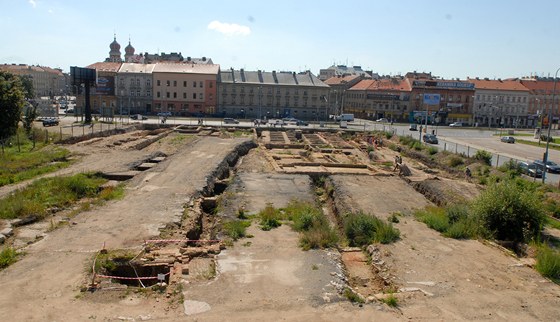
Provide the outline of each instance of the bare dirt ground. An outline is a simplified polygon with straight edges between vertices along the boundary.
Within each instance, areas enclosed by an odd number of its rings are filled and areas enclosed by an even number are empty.
[[[463,320],[558,321],[560,316],[560,287],[543,278],[536,272],[502,250],[481,241],[448,239],[415,220],[410,213],[433,202],[430,192],[440,199],[453,201],[455,197],[470,198],[479,193],[476,186],[432,171],[411,160],[403,160],[411,168],[412,176],[402,180],[381,164],[372,162],[371,175],[332,175],[336,207],[339,212],[361,210],[385,219],[392,213],[399,212],[401,239],[392,245],[375,245],[371,262],[359,251],[348,249],[341,252],[337,250],[303,251],[298,247],[298,235],[285,224],[271,231],[261,231],[255,221],[248,231],[254,237],[239,240],[216,256],[216,278],[194,279],[186,275],[182,283],[184,300],[176,296],[168,298],[163,294],[125,290],[116,283],[113,291],[109,288],[92,293],[80,291],[90,277],[92,257],[101,247],[140,250],[144,239],[156,237],[167,224],[180,222],[184,207],[192,202],[208,184],[208,178],[229,153],[248,138],[224,138],[205,136],[163,135],[153,143],[139,150],[129,147],[145,139],[162,133],[135,131],[124,135],[91,140],[68,147],[81,158],[71,167],[50,175],[59,175],[85,171],[126,172],[153,155],[167,155],[166,159],[150,170],[139,173],[126,183],[126,198],[81,213],[72,219],[74,223],[45,234],[41,240],[28,246],[21,260],[0,272],[0,313],[14,321],[136,321],[145,320],[168,321],[341,321]],[[257,147],[240,160],[235,176],[222,196],[227,202],[217,217],[232,217],[241,206],[251,213],[256,213],[269,203],[279,208],[294,198],[313,200],[315,196],[309,175],[279,173],[263,147]],[[352,304],[337,292],[346,280],[369,301],[363,305]],[[398,307],[394,309],[377,301],[383,280],[397,291]],[[383,148],[376,152],[380,160],[391,161],[396,152]],[[13,190],[14,185],[0,190],[0,197]]]

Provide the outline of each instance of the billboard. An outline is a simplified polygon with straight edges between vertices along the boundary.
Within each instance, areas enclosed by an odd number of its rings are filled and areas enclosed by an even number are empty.
[[[431,105],[439,105],[440,101],[440,94],[424,94],[423,99],[424,104]]]
[[[96,70],[94,69],[86,68],[82,68],[74,66],[70,66],[71,80],[71,85],[79,86],[84,83],[89,82],[90,84],[94,82],[96,78]]]
[[[96,93],[96,94],[101,95],[115,95],[115,77],[113,76],[98,76],[97,80]]]

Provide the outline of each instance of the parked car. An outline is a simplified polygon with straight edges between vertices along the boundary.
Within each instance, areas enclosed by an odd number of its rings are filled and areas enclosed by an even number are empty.
[[[434,144],[438,144],[438,140],[436,136],[437,135],[431,134],[424,134],[423,139],[424,142],[427,143]]]
[[[42,123],[44,127],[53,126],[59,125],[59,120],[56,118],[44,118],[42,121]]]
[[[462,127],[463,125],[463,124],[459,122],[455,122],[448,125],[451,127]]]
[[[131,115],[130,118],[134,120],[146,120],[149,118],[146,116],[138,114],[133,114],[135,115]]]
[[[65,113],[68,114],[73,114],[74,113],[74,109],[69,108],[67,109],[66,109]]]
[[[550,161],[548,161],[546,162],[546,166],[545,168],[544,164],[542,160],[535,160],[534,163],[535,164],[541,169],[543,170],[546,168],[546,172],[547,171],[551,173],[560,173],[560,166],[554,162]]]
[[[166,112],[161,112],[157,113],[157,116],[169,117],[172,116],[172,113],[168,111],[164,111]]]
[[[388,123],[390,121],[386,118],[379,118],[381,119],[377,119],[376,122],[384,123]]]
[[[543,173],[541,169],[537,164],[533,163],[523,162],[519,162],[518,164],[520,168],[522,173],[531,177],[540,178],[542,177],[542,173]]]
[[[301,120],[296,120],[296,125],[299,126],[308,126],[309,124],[308,122]]]
[[[224,118],[223,121],[224,124],[239,124],[239,121],[235,119],[231,118]]]
[[[410,124],[409,126],[409,130],[412,131],[417,131],[417,124]]]
[[[515,138],[512,136],[504,136],[500,138],[501,142],[510,143],[515,143]]]

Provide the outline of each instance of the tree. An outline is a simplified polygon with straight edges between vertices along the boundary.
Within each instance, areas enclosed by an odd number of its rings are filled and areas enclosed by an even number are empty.
[[[24,76],[20,76],[24,92],[25,98],[29,100],[33,99],[35,95],[32,79],[32,76],[28,75],[22,75]]]
[[[21,82],[21,78],[8,72],[0,71],[0,139],[3,148],[5,141],[16,133],[21,116],[22,110],[25,103],[25,96],[23,86]]]

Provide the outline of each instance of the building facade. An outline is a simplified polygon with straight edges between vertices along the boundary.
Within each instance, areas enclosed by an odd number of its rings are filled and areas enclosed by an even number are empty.
[[[330,91],[328,97],[329,115],[341,115],[344,111],[343,107],[345,94],[347,90],[348,90],[360,82],[364,77],[357,75],[348,75],[344,76],[335,76],[328,79],[323,82],[330,87]]]
[[[379,78],[379,74],[375,74],[370,71],[364,71],[361,66],[353,66],[349,67],[345,65],[333,65],[328,68],[324,69],[320,69],[318,78],[322,81],[326,80],[333,77],[353,75],[357,76],[361,76],[363,78],[372,78],[376,79]]]
[[[411,92],[411,88],[409,82],[405,79],[401,77],[394,77],[392,78],[384,78],[377,80],[363,80],[351,88],[346,93],[346,101],[344,105],[344,112],[353,114],[357,117],[373,120],[384,118],[389,120],[403,122],[408,119],[409,111],[409,104]]]
[[[217,82],[219,71],[219,65],[202,64],[170,63],[159,63],[154,65],[152,82],[153,86],[153,112],[170,112],[174,115],[189,116],[195,116],[212,115],[216,113],[217,99]]]
[[[304,120],[328,120],[328,103],[329,87],[308,71],[300,73],[290,72],[278,72],[250,71],[229,69],[220,72],[218,95],[218,114],[222,116],[229,116],[242,118],[263,119],[292,117]]]
[[[116,83],[117,74],[122,64],[117,62],[98,62],[85,67],[89,68],[97,70],[97,84],[90,89],[90,98],[92,113],[101,115],[103,117],[113,117],[121,111],[117,109],[118,103],[118,98],[116,95]],[[76,114],[83,115],[85,108],[85,97],[83,92],[81,89],[76,101]]]
[[[120,67],[117,74],[115,83],[116,85],[117,109],[119,114],[151,114],[152,110],[153,92],[153,74],[154,64],[123,63]]]
[[[467,80],[475,85],[475,93],[473,113],[473,118],[475,125],[493,127],[501,126],[508,127],[526,127],[532,125],[528,118],[529,96],[529,90],[519,82],[512,80],[491,80],[487,78],[483,79],[476,78]]]
[[[518,81],[529,90],[528,117],[528,126],[534,127],[541,126],[547,127],[549,118],[548,115],[551,114],[552,124],[553,128],[558,128],[560,113],[560,84],[556,84],[556,89],[553,102],[554,79],[552,78],[530,77],[532,78],[524,78]]]
[[[41,66],[34,66],[23,64],[4,64],[0,66],[0,70],[6,71],[16,75],[27,76],[31,79],[36,97],[47,97],[67,95],[68,75],[63,73],[62,70]]]

